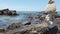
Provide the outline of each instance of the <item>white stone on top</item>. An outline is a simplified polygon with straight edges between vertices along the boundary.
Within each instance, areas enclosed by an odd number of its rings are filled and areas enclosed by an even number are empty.
[[[46,6],[44,11],[47,12],[55,12],[56,10],[56,6],[54,2],[49,4],[49,1],[53,1],[54,0],[49,0],[47,6]]]

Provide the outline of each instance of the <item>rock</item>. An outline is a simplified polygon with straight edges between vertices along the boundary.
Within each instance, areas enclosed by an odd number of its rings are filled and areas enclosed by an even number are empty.
[[[6,15],[8,14],[8,11],[3,11],[3,14]]]
[[[20,27],[20,24],[16,23],[14,23],[10,25],[7,27],[7,29],[12,30]]]
[[[48,14],[44,11],[41,11],[40,14]]]
[[[36,31],[30,31],[30,34],[38,34],[38,32]]]
[[[10,12],[13,14],[11,15],[17,15],[15,10]]]
[[[31,31],[29,30],[22,30],[20,31],[15,32],[12,34],[31,34],[29,32]]]
[[[38,19],[42,16],[40,14],[36,14],[35,16],[36,20],[38,17]]]
[[[2,11],[4,15],[7,15],[9,10],[8,7],[7,9],[3,9]]]
[[[6,9],[0,10],[0,15],[10,15],[8,16],[12,15],[15,16],[13,15],[18,15],[16,12],[16,10],[9,10],[8,8]]]
[[[17,33],[12,33],[15,34],[22,34],[19,32],[15,32]]]
[[[41,31],[40,30],[45,27],[47,26],[45,26],[46,24],[43,26],[40,24],[33,24],[35,25],[31,24],[30,26],[26,27],[23,28],[18,30],[19,31],[15,30],[17,31],[13,30],[15,31],[14,34],[39,34],[37,33],[42,34],[40,33]]]
[[[15,34],[39,34],[37,33],[39,32],[35,31],[25,30],[27,31],[22,31],[14,33]]]
[[[0,29],[0,33],[4,33],[5,31],[5,29]]]
[[[58,33],[60,33],[60,27],[58,27]]]
[[[29,13],[28,18],[33,19],[33,15],[31,13],[30,15]]]
[[[24,25],[30,25],[32,23],[28,21],[25,21],[21,23]]]
[[[50,31],[45,23],[43,24],[31,24],[30,26],[26,27],[26,26],[20,29],[19,27],[18,30],[16,29],[17,30],[13,30],[7,34],[11,33],[16,34],[45,34],[43,33],[47,34],[45,33],[50,34],[52,34],[50,32],[52,31],[54,33],[56,29],[55,27],[52,29]]]
[[[56,20],[58,28],[58,33],[60,33],[60,18],[56,18]]]
[[[54,0],[48,0],[48,3],[45,8],[45,12],[49,14],[50,13],[54,13],[56,11],[56,7],[55,2]]]
[[[13,14],[12,13],[11,11],[8,11],[8,14],[9,16]]]
[[[55,18],[60,18],[60,15],[58,14],[54,14]]]
[[[3,13],[0,9],[0,15],[4,14]]]
[[[15,10],[13,11],[8,11],[8,15],[17,15],[16,11]]]

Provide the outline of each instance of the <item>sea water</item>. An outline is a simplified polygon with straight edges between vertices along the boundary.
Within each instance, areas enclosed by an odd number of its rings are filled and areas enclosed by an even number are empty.
[[[19,23],[20,21],[20,23],[25,20],[31,20],[28,18],[28,14],[38,14],[40,12],[36,11],[17,11],[17,14],[21,14],[17,16],[12,16],[0,15],[0,28],[3,26],[5,26],[9,25],[13,23]],[[36,21],[34,18],[32,21]],[[57,13],[60,14],[60,12]]]

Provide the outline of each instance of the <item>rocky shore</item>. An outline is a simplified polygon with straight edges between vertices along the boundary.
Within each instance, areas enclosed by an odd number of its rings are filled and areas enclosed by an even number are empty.
[[[15,23],[11,24],[4,29],[5,28],[0,28],[0,34],[42,34],[47,33],[52,31],[49,31],[47,27],[48,26],[46,22],[45,24],[44,17],[40,17],[42,16],[39,14],[35,14],[37,15],[32,16],[34,15],[29,15],[28,19],[29,18],[34,19],[32,18],[39,19],[40,23],[35,23],[28,21],[24,21],[20,23]],[[60,23],[59,19],[60,21],[60,16],[59,18],[57,13],[56,19],[57,19],[58,31],[57,33],[60,33],[60,24],[58,23]],[[55,33],[55,29],[53,32],[54,33]],[[51,34],[52,33],[50,33],[50,34]]]

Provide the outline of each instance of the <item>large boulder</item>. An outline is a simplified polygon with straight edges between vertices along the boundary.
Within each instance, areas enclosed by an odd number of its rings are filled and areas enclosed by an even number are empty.
[[[10,25],[7,27],[7,29],[12,30],[20,27],[20,24],[18,23],[14,23]]]

